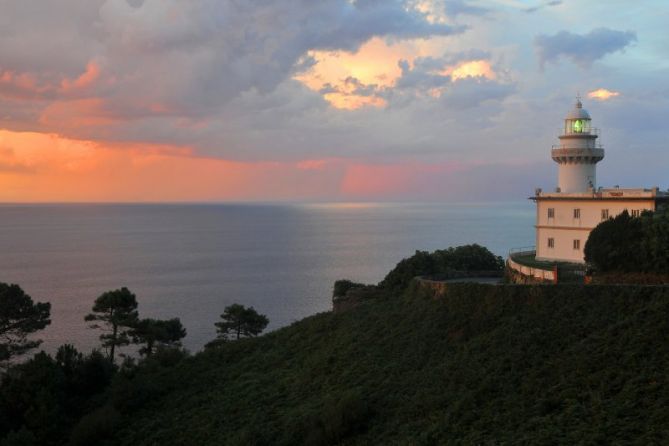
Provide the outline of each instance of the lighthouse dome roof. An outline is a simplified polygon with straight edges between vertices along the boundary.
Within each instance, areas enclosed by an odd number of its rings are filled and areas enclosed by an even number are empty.
[[[567,114],[566,118],[567,120],[584,119],[592,119],[587,111],[588,110],[583,109],[581,101],[577,100],[574,108]]]

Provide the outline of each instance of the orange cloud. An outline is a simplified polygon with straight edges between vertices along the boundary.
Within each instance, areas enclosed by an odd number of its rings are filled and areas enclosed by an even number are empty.
[[[137,143],[131,144],[109,143],[75,140],[52,134],[0,130],[0,202],[97,201],[181,201],[287,199],[332,196],[338,191],[341,178],[341,167],[335,166],[328,171],[326,160],[308,160],[300,163],[258,162],[243,162],[197,157],[190,147]]]
[[[0,202],[123,202],[210,201],[360,199],[396,199],[410,194],[435,193],[434,185],[450,173],[463,170],[457,163],[426,164],[413,162],[393,164],[371,164],[343,158],[309,159],[296,162],[259,161],[245,162],[199,157],[191,147],[140,143],[112,143],[75,140],[52,134],[0,130]]]
[[[30,73],[18,73],[7,70],[0,72],[0,95],[18,99],[33,99],[51,91],[52,89],[49,85],[39,82],[36,76]]]
[[[65,79],[61,81],[61,86],[62,90],[66,92],[72,90],[85,88],[91,85],[100,77],[101,71],[99,66],[96,62],[92,61],[87,64],[84,74],[83,72],[78,78],[73,80]]]
[[[358,52],[332,51],[310,51],[307,55],[315,60],[315,64],[308,70],[293,77],[310,89],[321,93],[326,101],[337,109],[354,110],[364,107],[383,107],[388,104],[382,96],[383,91],[394,87],[403,73],[399,65],[399,60],[406,60],[411,68],[417,58],[429,56],[440,57],[444,48],[432,46],[421,40],[397,42],[390,44],[380,38],[373,38],[359,48]],[[463,61],[451,66],[447,66],[440,70],[435,70],[433,74],[449,75],[453,81],[470,77],[493,80],[497,78],[490,61],[481,59]],[[434,5],[426,0],[413,5],[418,9],[428,14]],[[442,92],[439,88],[426,91],[429,96],[438,97]],[[366,94],[360,94],[362,89]]]
[[[84,72],[75,79],[63,78],[59,81],[49,76],[41,76],[30,72],[18,73],[10,70],[0,71],[0,94],[8,97],[20,99],[43,99],[56,97],[60,95],[65,96],[70,96],[75,92],[83,90],[92,85],[101,77],[101,68],[96,62],[92,61],[87,64]]]
[[[400,195],[409,192],[415,192],[421,189],[421,185],[425,180],[460,170],[463,167],[456,163],[436,164],[401,163],[397,164],[378,165],[370,164],[353,164],[346,166],[346,172],[341,183],[341,192],[345,195],[368,197],[378,197]]]
[[[464,61],[452,67],[448,67],[440,73],[446,75],[450,75],[453,80],[463,79],[469,77],[479,77],[491,80],[496,80],[496,75],[489,61],[485,60],[473,60],[469,61]]]
[[[294,77],[313,91],[320,91],[329,86],[337,91],[324,93],[324,98],[335,108],[352,110],[367,106],[382,107],[386,105],[386,101],[378,96],[365,96],[356,94],[346,79],[355,79],[365,86],[374,86],[378,89],[392,86],[401,75],[401,70],[398,65],[399,59],[406,59],[417,56],[413,44],[407,42],[388,44],[381,38],[373,38],[359,48],[358,52],[332,51],[309,51],[307,55],[315,60],[316,64],[307,71]]]
[[[604,101],[611,99],[620,95],[620,93],[615,91],[607,90],[609,89],[600,88],[599,89],[592,91],[587,94],[588,98]]]
[[[40,115],[39,122],[44,125],[62,131],[66,129],[73,129],[92,126],[104,126],[117,122],[119,118],[114,116],[105,109],[105,103],[103,99],[99,98],[87,98],[67,101],[57,101],[53,102],[43,109]]]
[[[296,166],[298,169],[305,170],[321,170],[326,167],[328,160],[322,159],[317,160],[305,160],[297,163]]]

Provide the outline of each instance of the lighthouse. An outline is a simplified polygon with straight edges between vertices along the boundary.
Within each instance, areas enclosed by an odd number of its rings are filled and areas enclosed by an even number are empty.
[[[559,165],[558,174],[558,192],[567,193],[587,192],[596,188],[596,164],[604,158],[604,150],[597,142],[599,134],[598,130],[592,127],[590,114],[584,109],[580,99],[577,99],[575,106],[567,115],[564,121],[564,126],[559,136],[560,144],[552,148],[551,153],[552,159]]]
[[[584,247],[592,230],[600,223],[625,211],[634,217],[639,216],[646,210],[654,211],[660,203],[669,203],[669,193],[661,191],[657,187],[645,188],[604,188],[597,185],[596,164],[604,158],[604,150],[598,142],[599,132],[592,125],[590,114],[584,109],[579,98],[574,107],[567,114],[558,137],[560,142],[551,148],[551,157],[558,165],[558,183],[554,191],[535,190],[535,195],[529,198],[536,202],[536,247],[534,253],[535,261],[555,262],[584,263]]]

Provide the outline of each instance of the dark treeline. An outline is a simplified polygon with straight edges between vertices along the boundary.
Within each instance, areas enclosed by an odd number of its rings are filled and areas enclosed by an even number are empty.
[[[70,344],[60,346],[54,356],[41,351],[29,359],[21,361],[29,351],[38,347],[42,342],[34,337],[37,332],[50,324],[50,303],[34,302],[19,286],[0,283],[0,445],[58,445],[67,444],[82,445],[103,443],[117,425],[123,414],[143,404],[147,399],[169,390],[170,386],[159,386],[146,376],[174,366],[190,356],[180,343],[187,333],[178,318],[163,320],[139,317],[137,297],[127,287],[105,292],[94,301],[91,313],[85,316],[91,329],[100,330],[100,347],[85,355]],[[254,310],[237,304],[226,307],[217,326],[217,338],[208,347],[219,345],[229,340],[259,335],[269,323],[268,319]],[[133,344],[139,356],[118,353],[118,349]]]

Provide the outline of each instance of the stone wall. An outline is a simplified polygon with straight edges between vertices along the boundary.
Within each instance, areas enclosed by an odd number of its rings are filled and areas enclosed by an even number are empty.
[[[558,278],[556,269],[548,270],[522,265],[509,258],[506,263],[506,267],[505,276],[508,282],[518,284],[546,284],[557,283]]]

